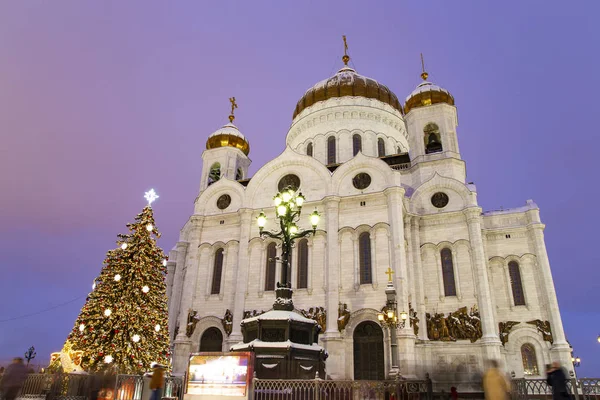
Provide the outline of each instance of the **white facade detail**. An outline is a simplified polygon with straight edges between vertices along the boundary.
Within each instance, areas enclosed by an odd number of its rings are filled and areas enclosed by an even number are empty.
[[[466,182],[466,168],[458,147],[456,106],[442,102],[413,108],[406,114],[374,98],[346,96],[323,99],[302,110],[294,119],[285,139],[281,137],[282,153],[250,177],[246,176],[250,160],[240,149],[226,146],[204,150],[200,189],[192,215],[181,231],[180,239],[168,257],[169,328],[174,342],[174,372],[184,372],[189,353],[199,351],[203,333],[214,327],[222,334],[224,351],[242,340],[240,326],[245,311],[269,311],[276,294],[266,287],[269,239],[260,239],[256,218],[263,209],[268,219],[266,229],[274,229],[275,211],[272,200],[284,175],[293,174],[300,178],[300,189],[306,198],[300,228],[310,229],[308,215],[315,207],[322,217],[316,234],[308,238],[307,287],[298,288],[298,258],[293,254],[291,275],[294,303],[298,310],[321,306],[327,311],[326,328],[318,341],[328,350],[327,375],[332,378],[355,379],[354,336],[358,326],[368,320],[378,324],[377,314],[385,304],[386,269],[392,268],[399,312],[414,309],[419,320],[418,334],[409,324],[394,331],[383,328],[383,361],[386,373],[391,370],[390,335],[397,335],[400,375],[421,378],[427,373],[440,382],[447,376],[468,378],[482,369],[485,359],[497,359],[517,377],[536,377],[523,364],[521,351],[524,344],[535,348],[538,375],[544,373],[544,365],[555,360],[570,366],[570,350],[565,338],[537,205],[529,199],[523,207],[484,213],[477,201],[476,186]],[[452,313],[464,307],[480,311],[481,335],[477,340],[430,340],[425,315]],[[360,235],[369,233],[371,276],[369,283],[361,283]],[[224,249],[219,292],[212,294],[215,258],[217,250]],[[328,137],[336,137],[336,163],[328,165]],[[208,174],[213,163],[222,165],[222,177],[209,185]],[[343,329],[338,330],[339,308],[345,304],[351,316]],[[523,298],[515,284],[509,265],[512,261],[518,264]],[[360,173],[369,174],[370,184],[358,190],[352,180]],[[442,252],[449,249],[453,270],[444,276]],[[529,320],[549,323],[552,335],[551,341]],[[185,334],[190,309],[198,313],[191,336]],[[499,323],[516,322],[502,344]],[[432,131],[440,141],[441,151],[428,152]],[[231,333],[227,332],[222,321],[227,309],[232,313]],[[362,149],[355,155],[352,138],[360,134]],[[452,276],[456,294],[446,295],[445,286]],[[432,198],[442,192],[448,203],[434,205]],[[224,209],[216,203],[225,194],[231,201]],[[385,157],[380,157],[378,139],[385,141]],[[276,265],[276,281],[280,280],[280,264]],[[307,155],[307,144],[312,143],[312,156]],[[242,179],[235,173],[242,167]]]

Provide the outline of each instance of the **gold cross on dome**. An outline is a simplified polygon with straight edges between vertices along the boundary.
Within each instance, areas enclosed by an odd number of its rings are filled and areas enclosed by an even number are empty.
[[[343,35],[344,49],[344,55],[342,58],[343,61],[345,65],[348,65],[350,58],[347,53],[348,47],[346,37],[347,36]]]
[[[234,118],[235,120],[234,111],[237,107],[238,108],[235,97],[230,97],[229,100],[231,104],[231,113],[229,117],[230,122],[233,123]]]
[[[392,274],[394,274],[394,272],[389,266],[386,272],[385,270],[385,274],[388,275],[388,281],[391,282],[392,282]]]

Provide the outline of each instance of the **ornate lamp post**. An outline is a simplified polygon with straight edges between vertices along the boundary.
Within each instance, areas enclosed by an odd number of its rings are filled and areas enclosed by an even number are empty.
[[[292,311],[293,309],[291,286],[289,280],[289,266],[290,262],[289,258],[295,240],[315,233],[320,217],[316,209],[309,215],[312,230],[301,230],[297,224],[300,218],[302,207],[306,198],[299,192],[290,187],[288,187],[277,194],[274,198],[274,204],[276,208],[276,213],[279,220],[279,231],[268,231],[264,230],[267,220],[266,214],[262,211],[257,218],[257,223],[261,237],[269,237],[275,239],[280,240],[282,244],[281,265],[281,282],[278,282],[276,292],[277,299],[274,305],[274,309]]]
[[[30,361],[34,359],[36,357],[36,353],[35,348],[36,347],[32,346],[25,352],[24,357],[25,355],[25,360],[27,360],[27,366],[29,365]]]
[[[383,328],[388,327],[390,334],[391,360],[391,369],[390,374],[395,375],[399,374],[398,362],[397,345],[396,328],[404,329],[408,315],[404,310],[398,313],[396,297],[396,292],[392,280],[393,271],[388,267],[386,273],[388,276],[388,282],[385,290],[386,296],[386,303],[385,305],[378,314],[378,319]]]
[[[572,358],[572,362],[574,366],[575,367],[579,367],[581,363],[581,361],[580,357],[574,356]]]

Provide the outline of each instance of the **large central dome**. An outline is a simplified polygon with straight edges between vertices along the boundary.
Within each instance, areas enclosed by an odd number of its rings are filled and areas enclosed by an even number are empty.
[[[355,70],[346,65],[333,76],[318,83],[308,90],[298,102],[293,115],[293,119],[305,109],[318,102],[333,98],[349,96],[356,96],[376,99],[391,106],[403,114],[403,109],[395,94],[390,91],[386,86],[381,84],[375,80],[358,74]]]

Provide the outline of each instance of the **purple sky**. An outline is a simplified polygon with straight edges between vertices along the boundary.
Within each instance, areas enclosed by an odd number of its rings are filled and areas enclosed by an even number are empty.
[[[146,1],[58,2],[28,1],[0,2],[0,249],[2,272],[0,291],[0,361],[22,353],[32,344],[37,347],[39,361],[46,362],[50,352],[59,350],[99,272],[106,251],[114,247],[116,237],[144,206],[143,193],[153,186],[161,197],[154,206],[158,228],[164,233],[160,245],[167,251],[176,243],[179,230],[192,212],[199,184],[202,152],[208,135],[227,122],[230,95],[238,98],[236,123],[251,142],[252,173],[282,151],[295,104],[305,90],[341,67],[342,34],[346,34],[356,71],[385,83],[402,99],[419,83],[419,53],[423,51],[430,80],[452,91],[458,108],[460,150],[467,163],[468,181],[476,182],[480,204],[487,210],[524,205],[527,198],[538,202],[546,228],[546,240],[567,335],[582,360],[579,376],[600,376],[600,310],[600,279],[597,235],[599,190],[596,159],[599,148],[595,106],[600,92],[597,18],[600,2],[529,1],[501,2],[345,2],[262,2]],[[5,320],[64,303],[81,296],[80,300],[35,316],[9,321]]]

